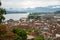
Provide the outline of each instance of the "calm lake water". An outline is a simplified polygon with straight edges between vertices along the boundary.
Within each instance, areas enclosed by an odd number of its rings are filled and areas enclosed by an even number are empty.
[[[15,20],[19,20],[21,18],[28,18],[26,17],[30,14],[28,13],[10,13],[12,14],[8,14],[4,15],[6,19],[4,20],[14,19]]]

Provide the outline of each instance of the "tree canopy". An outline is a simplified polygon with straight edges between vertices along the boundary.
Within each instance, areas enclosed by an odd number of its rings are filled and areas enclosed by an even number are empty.
[[[28,19],[33,19],[37,20],[41,19],[40,15],[39,17],[40,13],[31,13],[28,15]]]
[[[25,30],[18,28],[20,29],[13,29],[12,32],[18,35],[18,37],[17,35],[15,40],[26,40],[27,38],[27,34]]]
[[[0,3],[0,25],[4,19],[5,21],[5,18],[6,17],[2,16],[6,14],[6,10],[2,8],[1,7],[1,0]]]
[[[1,3],[0,1],[0,5],[1,7]]]

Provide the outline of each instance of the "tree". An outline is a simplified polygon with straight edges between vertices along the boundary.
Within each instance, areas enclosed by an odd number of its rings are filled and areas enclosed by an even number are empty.
[[[22,37],[22,40],[26,40],[27,38],[27,34],[25,30],[21,29],[13,29],[12,32],[18,35],[18,37],[17,35],[15,40],[19,40],[20,39],[21,40]]]
[[[2,8],[1,7],[1,0],[0,3],[0,25],[4,19],[5,21],[5,17],[2,15],[6,14],[6,10]]]
[[[21,37],[17,35],[14,40],[22,40],[22,38]]]
[[[37,13],[33,13],[28,15],[28,19],[32,19],[39,20],[42,18],[38,15],[41,15]]]
[[[32,32],[33,34],[32,30],[33,31],[32,29],[28,29],[27,31],[26,29],[26,32],[29,36]]]
[[[6,28],[8,27],[6,25],[0,24],[0,40],[14,40],[16,36],[17,35],[12,32],[7,30],[10,30]]]
[[[7,32],[4,36],[3,40],[14,40],[16,38],[16,34],[15,34],[11,32]]]
[[[0,2],[0,7],[1,5],[1,0]]]
[[[0,40],[2,40],[3,39],[5,34],[6,34],[7,30],[5,25],[0,24]]]
[[[5,25],[0,24],[0,35],[2,35],[6,33],[7,31],[7,29]]]
[[[39,39],[41,40],[45,40],[44,36],[45,35],[41,34]]]
[[[41,34],[40,36],[32,39],[30,40],[45,40],[44,35]]]

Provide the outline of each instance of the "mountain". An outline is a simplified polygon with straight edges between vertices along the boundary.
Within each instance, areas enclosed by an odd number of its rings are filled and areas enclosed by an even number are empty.
[[[51,12],[60,11],[60,5],[55,5],[53,6],[41,7],[29,8],[19,8],[21,9],[17,8],[12,8],[6,9],[8,13],[9,12],[31,12],[29,13],[34,12]]]

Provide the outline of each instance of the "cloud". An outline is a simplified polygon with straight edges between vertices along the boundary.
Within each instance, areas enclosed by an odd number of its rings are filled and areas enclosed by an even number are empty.
[[[60,0],[1,0],[2,2],[2,7],[4,7],[11,8],[9,7],[16,8],[31,8],[38,7],[42,7],[54,5],[60,5]]]

